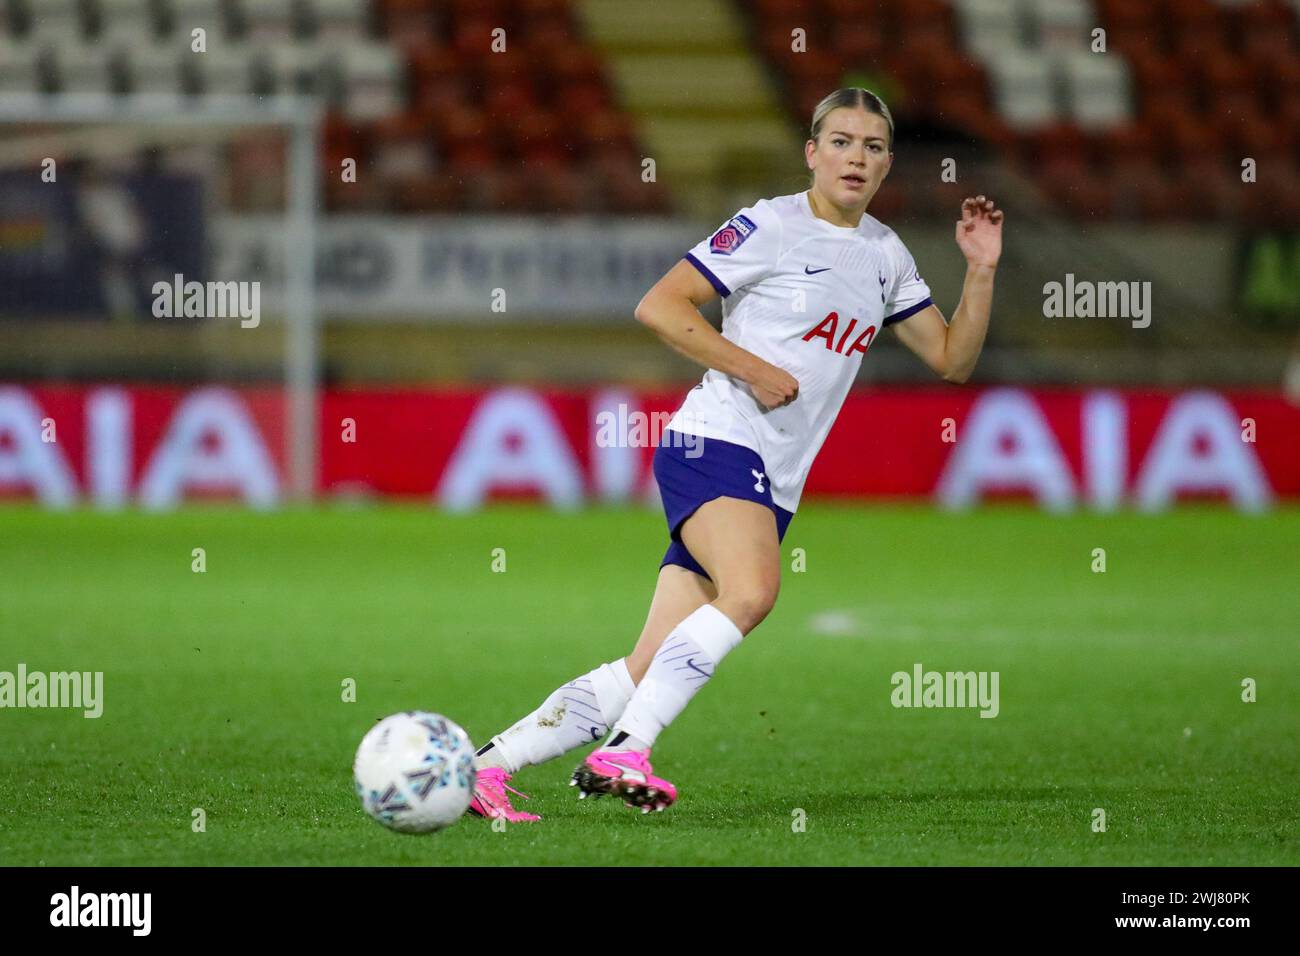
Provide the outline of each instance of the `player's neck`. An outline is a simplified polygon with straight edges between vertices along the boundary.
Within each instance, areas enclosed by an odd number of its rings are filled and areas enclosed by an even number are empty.
[[[867,206],[845,208],[836,205],[818,193],[815,187],[808,189],[807,194],[809,206],[815,216],[835,226],[843,228],[857,228],[865,211]]]

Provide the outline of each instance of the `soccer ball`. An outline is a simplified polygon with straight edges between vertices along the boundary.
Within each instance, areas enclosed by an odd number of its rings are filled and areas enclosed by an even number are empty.
[[[474,762],[475,751],[466,732],[454,722],[436,713],[409,711],[384,718],[365,735],[358,749],[354,764],[354,787],[366,813],[385,826],[401,833],[429,833],[451,825],[464,814],[473,796],[476,778]]]

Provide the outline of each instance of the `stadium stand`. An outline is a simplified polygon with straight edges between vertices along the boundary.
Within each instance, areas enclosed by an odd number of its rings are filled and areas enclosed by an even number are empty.
[[[337,210],[651,214],[725,207],[754,184],[799,171],[791,162],[807,116],[824,93],[848,81],[875,84],[890,101],[904,130],[974,137],[1074,216],[1159,220],[1201,217],[1280,224],[1300,218],[1300,0],[772,0],[664,0],[629,17],[622,0],[39,0],[0,0],[0,93],[74,92],[85,95],[270,96],[280,92],[319,93],[332,107],[322,159],[330,170],[345,156],[381,171],[380,182],[346,184],[327,176],[327,207]],[[882,214],[932,211],[950,198],[924,183],[905,183],[880,201]],[[1248,194],[1234,188],[1245,155],[1270,170]],[[191,56],[191,30],[207,30],[205,55]],[[641,164],[648,155],[664,165],[646,182]]]
[[[332,171],[345,155],[390,174],[382,183],[346,184],[327,176],[327,207],[381,211],[588,212],[666,213],[672,208],[664,187],[640,180],[642,151],[633,122],[618,104],[601,58],[586,41],[568,0],[524,0],[514,3],[417,0],[40,0],[0,0],[0,95],[71,92],[107,95],[238,96],[263,97],[283,93],[319,94],[331,107],[322,159]],[[205,53],[193,56],[191,30],[205,30]],[[493,31],[500,27],[505,50],[493,51]],[[256,209],[255,198],[239,208]]]
[[[1300,216],[1300,86],[1300,44],[1296,43],[1300,5],[1273,0],[1157,0],[1151,3],[1105,0],[760,0],[749,5],[756,43],[779,78],[791,120],[802,124],[821,93],[858,74],[874,75],[887,94],[896,83],[895,110],[902,127],[937,126],[975,136],[1038,184],[1063,210],[1076,216],[1154,220],[1205,218],[1286,224]],[[1271,172],[1244,195],[1239,188],[1242,159],[1249,155]],[[791,31],[802,26],[808,33],[808,53],[792,50]],[[1104,30],[1105,52],[1094,51],[1096,29]],[[901,203],[918,198],[903,189]]]

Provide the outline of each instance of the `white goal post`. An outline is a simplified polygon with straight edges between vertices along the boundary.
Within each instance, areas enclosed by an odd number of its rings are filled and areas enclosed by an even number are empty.
[[[230,129],[279,127],[289,132],[285,221],[285,323],[284,375],[287,428],[285,454],[288,497],[298,502],[310,501],[316,490],[319,366],[319,334],[315,300],[316,237],[320,193],[319,170],[323,108],[317,100],[303,97],[234,98],[197,97],[190,100],[164,95],[107,96],[95,94],[0,94],[0,126],[15,123],[50,124],[68,123],[102,127],[120,125],[150,129],[153,140],[187,145],[204,140],[204,131],[214,131],[223,138]],[[0,159],[15,146],[6,135],[0,138]]]

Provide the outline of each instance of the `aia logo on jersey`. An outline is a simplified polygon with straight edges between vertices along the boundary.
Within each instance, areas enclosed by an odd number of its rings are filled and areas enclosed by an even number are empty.
[[[845,346],[851,339],[859,322],[858,318],[851,318],[843,331],[839,333],[839,317],[837,312],[831,312],[816,326],[802,336],[803,341],[809,342],[816,338],[824,338],[826,349],[849,357],[855,352],[866,353],[878,329],[875,325],[866,326],[846,349]]]
[[[710,249],[711,253],[722,255],[729,255],[742,244],[757,228],[756,224],[742,214],[730,219],[710,240]]]

